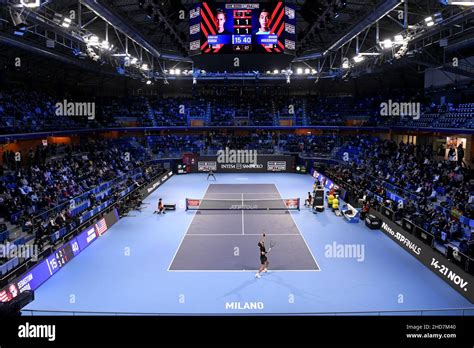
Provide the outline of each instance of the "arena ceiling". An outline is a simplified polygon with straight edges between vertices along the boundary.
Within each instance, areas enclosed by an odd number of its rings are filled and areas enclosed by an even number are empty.
[[[440,13],[445,17],[454,17],[458,14],[463,14],[460,19],[432,29],[431,38],[449,30],[451,34],[449,44],[466,56],[472,52],[472,35],[474,24],[474,7],[467,11],[465,7],[443,5],[440,0],[408,0],[406,8],[396,0],[287,0],[297,8],[297,51],[293,61],[303,61],[316,66],[316,61],[322,54],[335,53],[342,48],[354,49],[353,38],[357,35],[359,48],[369,49],[377,44],[377,32],[380,39],[392,37],[404,28],[404,19],[398,18],[400,10],[408,13],[408,24],[420,22],[436,13]],[[91,32],[104,32],[108,16],[111,18],[109,28],[120,22],[126,29],[142,39],[144,44],[158,59],[159,68],[163,70],[163,66],[172,66],[178,62],[191,67],[193,63],[188,54],[189,40],[188,36],[189,28],[188,18],[182,18],[180,10],[187,13],[198,0],[101,0],[100,5],[108,11],[104,20],[86,4],[97,4],[96,0],[41,0],[47,2],[45,6],[50,10],[66,16],[70,11],[81,11],[82,24]],[[442,65],[445,58],[445,49],[441,49],[436,40],[428,42],[422,37],[422,44],[418,46],[418,52],[423,52],[424,56],[412,57],[406,60],[423,67],[432,67]],[[77,68],[85,68],[92,72],[99,72],[114,75],[116,67],[102,64],[92,64],[86,59],[79,62],[73,62]],[[4,10],[0,22],[0,40],[12,25],[8,11]],[[24,40],[26,44],[44,51],[44,41],[39,37],[28,36],[17,40]],[[64,55],[63,64],[71,61],[69,48],[56,45],[55,54]],[[18,51],[18,45],[2,46],[0,57],[10,56]],[[116,46],[124,45],[114,27],[115,34],[109,29],[110,34],[109,41]],[[43,24],[27,16],[28,24],[37,27]],[[265,60],[270,68],[274,65],[269,55]],[[0,0],[0,4],[14,2],[19,0]],[[386,15],[375,24],[376,18]],[[385,65],[381,70],[391,68]],[[455,30],[462,25],[462,30]],[[263,2],[258,0],[252,2]]]
[[[322,52],[370,14],[374,12],[377,6],[388,1],[384,0],[344,0],[337,2],[339,6],[332,8],[333,0],[291,0],[285,2],[295,4],[297,11],[297,55],[301,56],[313,52]],[[160,51],[176,53],[185,56],[187,55],[189,26],[188,19],[180,19],[180,10],[189,11],[195,3],[201,2],[196,0],[144,0],[144,6],[139,6],[140,0],[105,0],[100,1],[141,33]],[[446,9],[439,0],[408,0],[409,6],[409,19],[411,23],[421,21],[425,18]],[[397,14],[395,10],[390,17],[380,21],[381,36],[397,33],[404,21],[397,19]],[[61,13],[76,9],[78,0],[53,0],[48,6]],[[375,35],[368,36],[367,46],[375,44]],[[459,7],[450,7],[452,11],[461,11]],[[152,6],[153,12],[150,16],[147,7]],[[96,27],[92,22],[89,28],[93,31]],[[265,2],[260,0],[255,0],[251,2]],[[402,4],[397,10],[403,10]]]

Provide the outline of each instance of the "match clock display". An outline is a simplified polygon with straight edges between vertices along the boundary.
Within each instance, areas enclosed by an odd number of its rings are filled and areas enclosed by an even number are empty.
[[[281,2],[237,3],[216,3],[208,1],[197,4],[190,14],[190,48],[191,54],[259,53],[276,54],[280,53],[295,54],[296,26],[295,10],[292,5]]]

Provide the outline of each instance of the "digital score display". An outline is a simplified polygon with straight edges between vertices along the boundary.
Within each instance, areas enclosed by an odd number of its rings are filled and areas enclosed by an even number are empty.
[[[197,54],[248,53],[268,53],[272,54],[279,53],[295,54],[296,42],[296,16],[294,7],[282,2],[238,3],[216,3],[208,1],[196,5],[190,13],[190,52],[193,56]]]

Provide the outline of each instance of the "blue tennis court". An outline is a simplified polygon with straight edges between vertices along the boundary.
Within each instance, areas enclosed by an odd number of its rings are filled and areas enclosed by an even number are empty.
[[[172,177],[145,200],[148,205],[142,210],[120,220],[105,234],[37,289],[34,301],[27,306],[26,310],[35,310],[34,315],[58,310],[60,314],[79,314],[82,310],[97,313],[291,313],[375,312],[416,314],[421,310],[445,310],[433,314],[457,314],[456,308],[474,308],[468,301],[389,238],[381,231],[368,229],[363,223],[350,224],[329,210],[316,214],[302,207],[300,211],[245,211],[242,225],[242,211],[209,211],[199,214],[195,211],[186,211],[186,198],[230,197],[264,193],[266,197],[287,198],[304,197],[314,181],[310,175],[276,173],[266,174],[218,174],[216,183],[206,181],[206,174],[191,174]],[[274,238],[280,238],[270,257],[270,272],[256,280],[253,272],[259,265],[257,242],[263,228]],[[177,210],[163,215],[153,214],[158,198],[177,205]],[[330,252],[340,246],[357,246],[364,250],[362,255],[340,255]],[[245,303],[263,303],[263,309],[244,309]],[[235,246],[239,246],[240,256],[234,256]]]

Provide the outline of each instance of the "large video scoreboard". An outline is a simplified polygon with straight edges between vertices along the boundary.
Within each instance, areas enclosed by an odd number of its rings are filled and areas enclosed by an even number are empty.
[[[280,53],[295,54],[296,38],[296,16],[294,7],[283,2],[237,3],[216,3],[209,1],[198,3],[190,12],[190,55],[203,54],[223,54],[264,53],[276,54]]]

